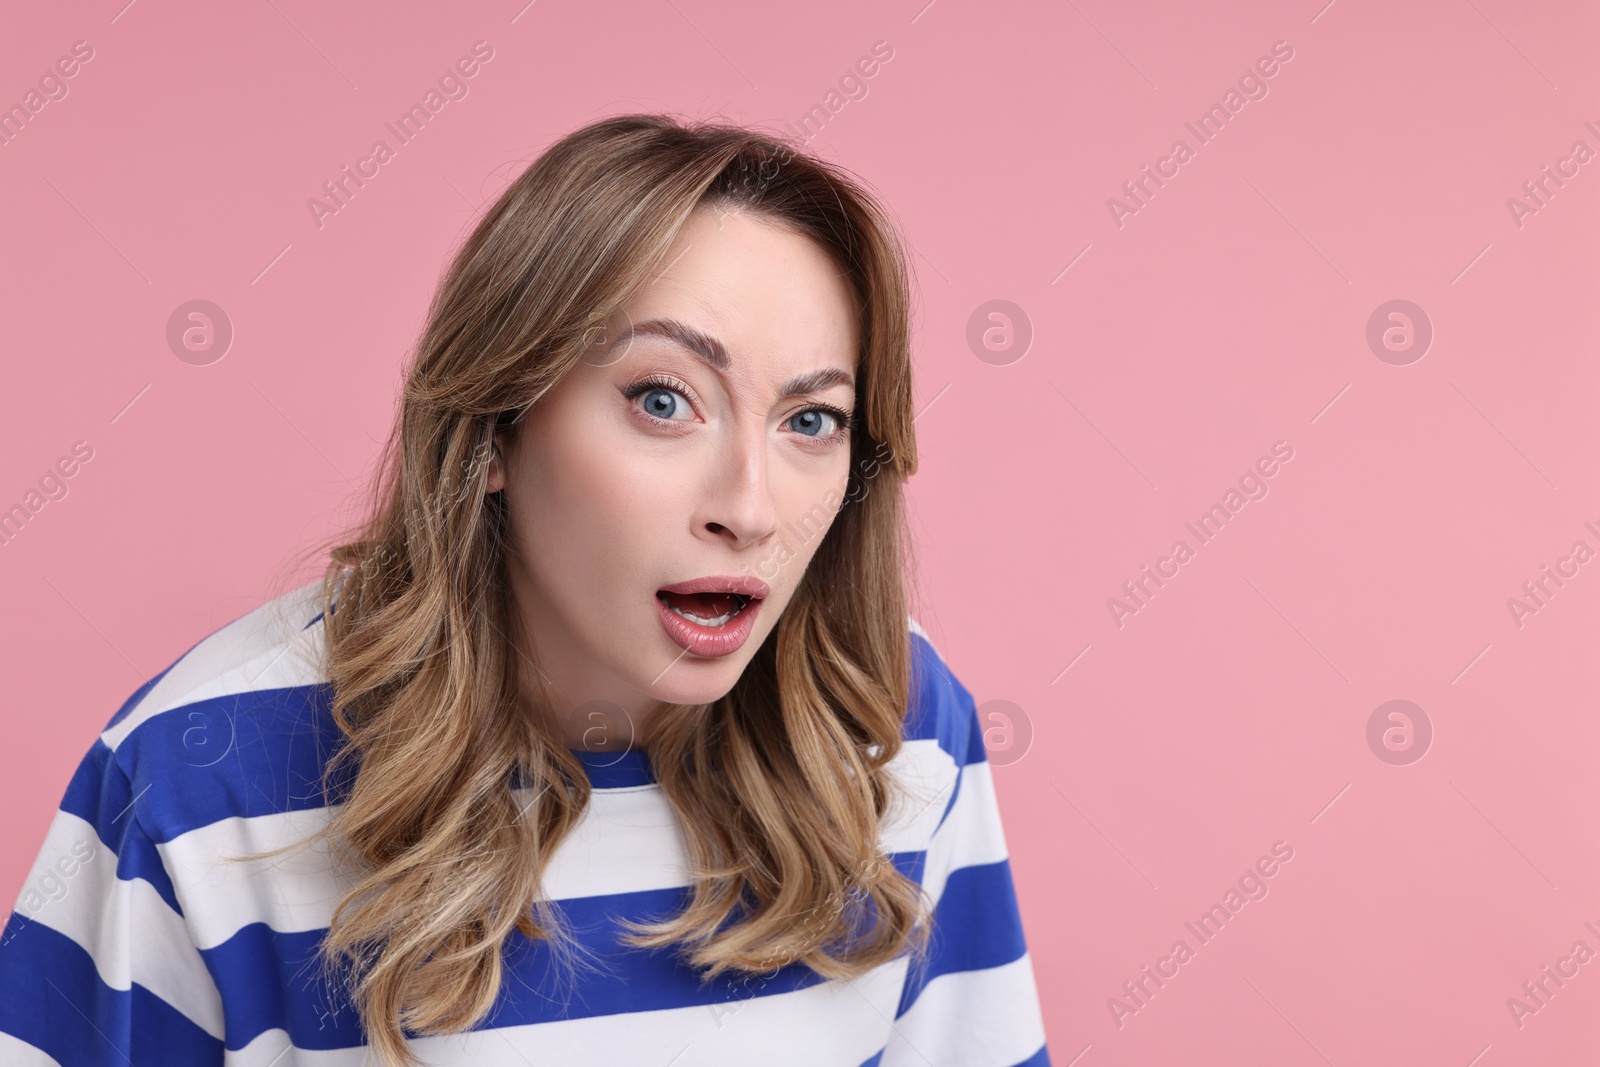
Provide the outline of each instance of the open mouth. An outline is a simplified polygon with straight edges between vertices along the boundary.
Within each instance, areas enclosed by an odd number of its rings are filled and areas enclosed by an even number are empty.
[[[701,657],[711,658],[729,655],[743,646],[753,633],[765,598],[771,594],[768,584],[750,575],[723,575],[691,579],[663,587],[655,592],[658,618],[668,638],[686,652]]]
[[[739,615],[754,598],[738,593],[677,593],[660,590],[655,594],[669,611],[697,625],[714,629],[723,627]]]

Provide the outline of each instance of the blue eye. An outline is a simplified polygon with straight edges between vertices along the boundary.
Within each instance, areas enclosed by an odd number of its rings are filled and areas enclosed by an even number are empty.
[[[824,434],[824,419],[832,419],[836,425],[839,421],[838,416],[822,409],[810,409],[791,417],[791,426],[802,434],[809,436],[815,436]]]
[[[686,415],[692,411],[686,398],[676,390],[656,385],[635,394],[635,397],[643,396],[643,410],[651,416],[667,421],[682,421],[674,418],[681,410]]]

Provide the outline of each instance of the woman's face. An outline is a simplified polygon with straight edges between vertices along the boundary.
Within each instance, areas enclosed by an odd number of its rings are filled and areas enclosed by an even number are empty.
[[[627,748],[661,703],[706,704],[728,692],[779,619],[845,496],[850,458],[847,419],[855,404],[857,305],[848,281],[820,245],[759,215],[701,207],[693,212],[672,246],[583,361],[533,407],[490,465],[489,490],[506,492],[512,547],[507,570],[543,679],[526,678],[526,686],[542,684],[570,746],[607,750]]]

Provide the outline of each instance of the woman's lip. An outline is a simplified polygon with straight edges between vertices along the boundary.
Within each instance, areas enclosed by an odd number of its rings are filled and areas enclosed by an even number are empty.
[[[699,625],[673,611],[659,596],[652,596],[661,624],[671,640],[690,654],[706,657],[721,657],[737,651],[746,641],[753,630],[755,619],[763,601],[752,597],[728,623],[718,628]],[[666,587],[668,592],[698,592],[706,590],[681,590],[675,587]]]
[[[698,578],[663,586],[657,591],[683,594],[706,593],[736,593],[759,600],[766,598],[770,591],[768,584],[760,579],[745,575],[741,576],[713,576]]]

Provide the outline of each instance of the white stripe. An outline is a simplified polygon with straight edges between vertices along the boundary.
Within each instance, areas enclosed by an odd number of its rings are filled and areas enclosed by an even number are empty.
[[[348,881],[335,869],[323,841],[275,857],[235,863],[229,857],[304,841],[326,823],[329,809],[319,808],[251,818],[228,818],[210,824],[156,846],[180,893],[180,900],[191,899],[195,905],[186,909],[195,943],[203,950],[215,948],[252,923],[264,923],[280,934],[325,928]]]
[[[958,769],[952,757],[939,746],[936,738],[905,741],[889,768],[900,787],[880,823],[880,846],[887,852],[919,851],[927,847],[930,838],[949,804]]]
[[[291,685],[309,685],[325,679],[312,661],[322,644],[322,623],[301,631],[320,610],[320,581],[310,583],[268,602],[203,639],[174,665],[124,719],[102,733],[101,738],[113,751],[138,726],[160,713],[204,699]]]
[[[337,901],[355,880],[337,866],[325,840],[263,861],[231,862],[223,858],[304,841],[323,828],[338,809],[325,807],[247,818],[229,818],[195,829],[158,846],[174,878],[206,905],[189,913],[195,941],[204,949],[214,948],[251,923],[264,922],[279,934],[327,928]],[[544,894],[560,899],[688,885],[680,827],[665,797],[654,786],[634,789],[596,790],[581,820],[560,843],[546,870]]]
[[[948,876],[956,870],[968,866],[996,863],[1008,857],[990,764],[985,761],[966,765],[963,769],[960,792],[948,818],[935,834],[929,849],[922,884],[935,901],[941,898]]]
[[[146,880],[117,878],[118,855],[99,838],[93,825],[66,811],[57,811],[19,899],[16,913],[65,935],[89,954],[103,983],[125,993],[136,981],[220,1040],[225,1032],[220,995],[180,916]]]
[[[0,1031],[0,1062],[10,1067],[61,1067],[61,1064],[52,1057],[35,1047],[10,1034]]]
[[[948,973],[935,978],[922,990],[912,1008],[895,1025],[879,1067],[1009,1067],[1031,1056],[1046,1042],[1030,957],[1027,953],[1015,961],[990,969]]]
[[[235,863],[224,858],[309,841],[338,809],[323,807],[245,818],[233,816],[193,830],[156,846],[177,887],[189,921],[189,932],[200,949],[215,948],[252,923],[264,923],[281,934],[327,928],[338,900],[354,883],[352,875],[337,868],[324,840],[269,859]],[[681,823],[657,785],[596,790],[580,821],[559,845],[546,870],[544,894],[557,900],[682,887],[690,884]],[[954,780],[954,764],[933,739],[907,742],[890,766],[897,780],[910,783],[915,792],[901,795],[894,809],[901,821],[888,821],[879,843],[886,852],[923,850],[949,799],[949,788],[933,788],[940,775]],[[982,783],[973,797],[960,797],[945,827],[972,822],[964,813],[983,801]],[[530,790],[515,791],[527,802]]]
[[[904,958],[885,964],[853,982],[832,981],[781,994],[761,995],[752,978],[753,995],[721,1004],[562,1020],[414,1039],[408,1045],[427,1064],[485,1067],[525,1067],[529,1064],[560,1064],[564,1067],[614,1067],[618,1064],[652,1064],[668,1067],[855,1067],[885,1046],[905,975]],[[370,1048],[361,1046],[331,1051],[290,1050],[285,1030],[265,1031],[243,1049],[226,1053],[226,1067],[370,1067]]]

